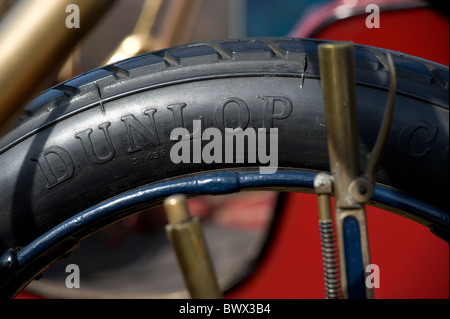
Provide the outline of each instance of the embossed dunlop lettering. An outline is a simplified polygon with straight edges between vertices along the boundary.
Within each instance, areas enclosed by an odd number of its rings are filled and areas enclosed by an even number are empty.
[[[174,127],[178,127],[187,128],[185,127],[183,111],[184,110],[182,109],[186,107],[186,103],[181,103],[179,104],[175,104],[167,106],[167,110],[168,108],[173,114],[173,121]],[[200,131],[196,131],[194,127],[194,130],[192,134],[189,134],[190,138],[193,138],[198,135],[202,135]],[[202,124],[204,127],[204,120],[203,116],[200,116],[199,121],[200,119]],[[196,129],[200,129],[201,127],[200,126]]]
[[[192,132],[186,128],[186,117],[190,109],[186,103],[175,103],[166,106],[166,110],[172,112],[173,127],[183,130],[183,137],[193,144],[193,151],[194,157],[191,163],[200,163],[202,154],[204,163],[227,163],[235,159],[232,152],[223,159],[222,148],[224,141],[220,139],[212,140],[219,132],[226,133],[225,137],[234,137],[237,145],[244,145],[244,141],[258,141],[258,155],[256,149],[247,154],[249,163],[254,163],[256,154],[264,165],[269,161],[276,166],[274,160],[270,160],[269,155],[265,154],[266,146],[266,136],[260,136],[262,131],[252,132],[247,131],[251,118],[250,109],[247,103],[237,97],[227,97],[216,105],[213,115],[213,126],[219,130],[214,131],[214,127],[207,127],[203,115],[193,120]],[[94,128],[87,128],[76,133],[73,138],[79,140],[81,148],[89,162],[93,164],[103,164],[114,159],[119,150],[120,141],[112,141],[118,135],[109,133],[112,126],[126,135],[125,147],[128,153],[132,153],[145,150],[132,158],[132,165],[142,164],[152,160],[166,158],[165,149],[155,150],[154,146],[161,146],[160,138],[155,119],[156,108],[150,108],[139,114],[127,114],[121,117],[119,122],[106,122],[99,125],[98,130]],[[67,150],[59,146],[53,146],[44,150],[30,160],[37,162],[39,167],[47,182],[46,188],[51,189],[72,177],[75,173],[75,165],[71,156]],[[251,112],[259,112],[255,118],[262,118],[261,125],[265,128],[275,128],[281,126],[280,120],[288,118],[293,112],[293,104],[288,98],[281,96],[254,96],[263,102],[253,108]],[[402,134],[402,138],[407,140],[400,146],[414,156],[421,156],[424,154],[416,154],[408,148],[417,131],[424,127],[430,135],[432,143],[436,134],[431,128],[419,123],[419,126],[407,127]],[[241,156],[244,152],[236,152],[236,163],[242,163],[245,159]],[[202,141],[209,141],[202,150]],[[276,147],[271,147],[275,154],[277,151]],[[262,170],[273,169],[269,166]],[[429,152],[428,148],[424,150],[425,154]],[[164,127],[171,123],[164,123]],[[270,146],[274,143],[270,139]],[[193,116],[188,116],[190,121]]]
[[[238,98],[234,97],[228,97],[221,103],[216,107],[214,115],[214,120],[216,127],[223,131],[224,131],[226,127],[240,128],[243,130],[245,130],[249,123],[250,117],[250,113],[248,105],[242,100]],[[226,116],[225,115],[225,111],[227,106],[233,104],[237,105],[239,109],[239,121],[238,126],[227,125],[225,120]]]
[[[84,151],[88,159],[91,163],[100,164],[104,163],[114,158],[115,154],[115,150],[109,133],[108,128],[111,124],[109,121],[98,126],[99,129],[102,130],[105,137],[105,142],[108,152],[105,156],[99,156],[95,150],[91,137],[92,129],[89,129],[75,135],[75,137],[80,140]]]
[[[128,152],[130,153],[138,151],[142,149],[136,142],[133,132],[135,132],[153,145],[156,146],[160,145],[160,142],[155,123],[154,116],[156,109],[152,108],[144,112],[150,119],[150,129],[138,120],[132,115],[125,116],[120,119],[126,124],[126,129],[127,135],[129,142]]]
[[[32,161],[37,161],[40,168],[48,183],[47,182],[46,188],[49,189],[54,187],[60,184],[74,175],[75,167],[73,161],[70,155],[66,150],[61,147],[57,146],[53,146],[46,149],[39,154],[36,158],[32,158]]]
[[[415,159],[419,159],[426,158],[430,154],[432,147],[433,143],[435,142],[438,131],[438,128],[430,126],[424,123],[416,122],[410,124],[403,128],[399,136],[398,142],[398,146],[402,153],[411,158]],[[425,139],[423,137],[425,133]]]
[[[174,127],[185,127],[184,125],[183,108],[187,107],[185,103],[181,103],[179,104],[175,104],[167,106],[167,110],[168,109],[173,112],[173,117]]]
[[[265,101],[264,112],[264,128],[271,128],[269,127],[276,128],[275,123],[276,124],[275,120],[280,120],[288,118],[292,114],[293,106],[291,101],[285,97],[279,96],[257,96]],[[279,112],[275,113],[277,107],[278,110],[279,108]]]

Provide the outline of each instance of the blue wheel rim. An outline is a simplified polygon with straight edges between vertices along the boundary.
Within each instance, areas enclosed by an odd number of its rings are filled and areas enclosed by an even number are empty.
[[[187,195],[216,195],[236,192],[246,189],[265,189],[269,188],[290,191],[313,192],[313,183],[316,173],[304,171],[279,170],[275,173],[263,175],[256,171],[243,171],[237,172],[219,171],[167,180],[141,187],[108,199],[89,208],[71,217],[40,236],[19,251],[15,258],[16,267],[14,271],[25,268],[29,264],[36,260],[44,253],[65,239],[80,233],[97,222],[121,212],[159,200],[176,193],[181,193]],[[428,222],[448,230],[449,220],[448,213],[395,191],[381,186],[376,186],[371,201],[387,206],[395,210],[407,212],[417,218]],[[2,260],[10,260],[11,251],[1,257]],[[13,273],[7,277],[14,277]]]

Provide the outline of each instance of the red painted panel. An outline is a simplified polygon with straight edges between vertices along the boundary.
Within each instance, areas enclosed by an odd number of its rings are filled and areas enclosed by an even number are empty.
[[[375,288],[375,298],[449,298],[449,245],[432,234],[428,228],[403,217],[366,205],[371,258],[371,262],[378,265],[380,270],[380,288]],[[254,275],[237,289],[228,294],[226,298],[325,298],[324,291],[318,222],[318,209],[315,195],[290,193],[288,196],[285,209],[276,235],[268,253]]]
[[[355,43],[379,47],[401,52],[437,62],[449,66],[449,20],[438,13],[428,9],[410,9],[403,11],[380,12],[380,28],[367,28],[365,24],[367,15],[363,15],[342,20],[332,24],[324,29],[315,36],[315,38],[334,40],[352,41]]]

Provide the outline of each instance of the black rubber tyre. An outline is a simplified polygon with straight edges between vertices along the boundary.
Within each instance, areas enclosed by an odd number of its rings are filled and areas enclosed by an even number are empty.
[[[202,118],[203,127],[251,127],[256,128],[278,127],[279,133],[278,167],[319,171],[328,169],[328,159],[325,124],[317,51],[318,40],[284,39],[243,39],[188,45],[150,53],[97,69],[56,86],[39,96],[27,106],[26,111],[16,126],[0,142],[0,255],[10,248],[17,249],[26,245],[39,235],[77,213],[107,198],[146,184],[176,176],[220,169],[257,169],[261,164],[174,164],[168,156],[175,142],[169,139],[171,129],[184,125],[192,133],[192,120]],[[393,52],[398,78],[398,88],[393,123],[377,182],[448,212],[449,177],[448,171],[448,68],[434,63]],[[361,168],[366,167],[366,157],[373,145],[380,126],[389,87],[389,74],[386,64],[385,51],[369,47],[355,46],[356,65],[358,120],[360,138]],[[434,222],[427,220],[418,220],[429,226]]]

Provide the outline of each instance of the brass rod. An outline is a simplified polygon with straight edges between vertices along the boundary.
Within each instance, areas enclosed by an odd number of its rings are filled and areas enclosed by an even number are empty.
[[[191,217],[188,210],[184,195],[174,195],[166,199],[164,203],[169,223],[166,227],[166,233],[174,249],[188,290],[192,298],[197,299],[215,299],[222,298],[222,294],[218,283],[214,269],[201,228],[198,218]]]
[[[318,197],[319,219],[321,221],[332,221],[333,219],[331,211],[330,197],[333,191],[333,181],[332,177],[328,174],[324,173],[320,173],[315,176],[314,185],[315,191]]]
[[[319,220],[322,221],[333,221],[332,217],[330,199],[330,195],[326,194],[318,194],[319,216]]]
[[[3,69],[0,73],[0,134],[6,130],[13,117],[17,114],[21,107],[36,94],[36,87],[54,67],[60,65],[79,41],[101,17],[114,2],[110,0],[74,0],[69,2],[60,0],[48,0],[44,1],[30,0],[22,0],[15,4],[3,18],[0,24],[0,65]],[[75,12],[70,10],[66,11],[66,7],[70,4],[78,5],[80,22],[79,28],[67,28],[66,20],[70,14]]]
[[[351,43],[336,43],[331,44],[323,44],[319,45],[319,57],[326,118],[327,136],[331,172],[335,178],[336,207],[355,207],[355,202],[351,196],[347,196],[347,190],[350,183],[359,175],[358,148],[356,118],[356,107],[354,55],[354,45]]]

